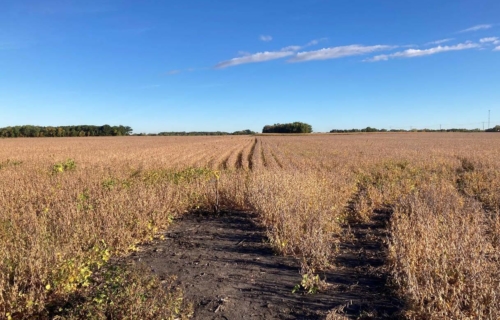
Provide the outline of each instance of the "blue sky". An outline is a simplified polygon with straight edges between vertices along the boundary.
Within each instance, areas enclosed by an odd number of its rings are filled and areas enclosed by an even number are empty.
[[[244,129],[260,130],[267,124],[301,121],[310,123],[315,131],[328,131],[334,128],[417,128],[482,127],[491,109],[491,126],[500,123],[500,0],[381,1],[367,0],[208,1],[194,0],[145,1],[131,0],[1,0],[0,5],[0,127],[25,124],[46,125],[96,124],[129,125],[137,132],[214,130],[232,131]]]

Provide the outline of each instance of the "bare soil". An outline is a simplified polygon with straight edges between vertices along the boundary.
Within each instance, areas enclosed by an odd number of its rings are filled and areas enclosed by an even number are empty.
[[[190,213],[177,219],[165,235],[165,240],[156,241],[133,254],[132,259],[147,266],[162,279],[173,275],[177,277],[176,284],[184,290],[186,299],[194,304],[194,319],[325,319],[330,310],[335,308],[342,314],[350,318],[363,319],[396,318],[401,305],[386,286],[386,275],[384,266],[385,252],[382,242],[384,235],[384,216],[377,216],[372,223],[354,226],[352,240],[341,244],[339,258],[332,270],[319,275],[328,283],[327,289],[315,294],[308,294],[304,292],[292,293],[293,287],[301,282],[300,265],[295,258],[276,255],[267,241],[265,229],[257,225],[254,215],[243,212],[228,212],[217,214]]]

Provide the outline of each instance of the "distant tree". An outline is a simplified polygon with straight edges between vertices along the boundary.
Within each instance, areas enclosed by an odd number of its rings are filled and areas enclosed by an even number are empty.
[[[306,123],[298,122],[292,122],[294,123],[277,124],[271,125],[267,125],[263,127],[262,133],[312,133],[312,126]]]
[[[211,132],[200,131],[186,132],[185,131],[179,132],[161,132],[156,135],[161,136],[213,136],[234,135],[251,135],[256,133],[248,129],[245,130],[237,131],[236,131],[232,133],[219,131]]]
[[[487,130],[484,131],[488,132],[500,132],[500,125],[496,125],[495,127],[487,129]]]
[[[108,126],[110,125],[98,126],[81,125],[77,126],[62,126],[54,127],[50,126],[46,127],[38,126],[26,125],[24,126],[19,126],[0,128],[0,137],[54,137],[97,136],[119,136],[130,135],[132,132],[132,128],[127,126]]]
[[[336,129],[330,130],[330,133],[344,133],[367,132],[481,132],[481,130],[476,128],[476,129],[455,128],[447,129],[440,129],[436,130],[430,129],[417,129],[415,128],[410,130],[398,129],[393,129],[389,130],[383,129],[378,129],[370,127],[367,127],[363,129]],[[492,129],[485,130],[491,132],[496,131],[493,127]],[[500,128],[496,129],[500,132]]]
[[[234,135],[251,135],[255,134],[255,132],[251,130],[247,129],[246,130],[236,131],[231,134]]]

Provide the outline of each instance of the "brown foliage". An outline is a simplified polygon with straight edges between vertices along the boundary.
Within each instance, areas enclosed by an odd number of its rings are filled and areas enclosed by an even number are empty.
[[[144,137],[33,139],[0,139],[0,317],[27,318],[48,316],[54,303],[71,303],[75,296],[87,297],[76,310],[93,310],[92,298],[106,282],[97,276],[111,265],[108,260],[126,255],[167,228],[173,217],[193,210],[250,209],[256,212],[268,232],[269,239],[279,253],[294,255],[303,262],[304,272],[310,280],[318,269],[333,267],[337,242],[343,238],[342,227],[351,219],[367,221],[375,210],[383,209],[393,211],[389,248],[392,279],[407,304],[406,315],[411,318],[497,318],[500,310],[498,293],[500,233],[500,166],[495,159],[499,159],[500,140],[497,136],[478,134],[422,134],[407,134],[229,137]],[[153,310],[157,300],[167,305],[182,296],[173,288],[151,285],[155,294],[141,303]],[[124,306],[152,283],[146,275],[133,271],[139,285],[128,300],[115,300]],[[109,304],[103,308],[118,318],[123,311],[112,309]]]

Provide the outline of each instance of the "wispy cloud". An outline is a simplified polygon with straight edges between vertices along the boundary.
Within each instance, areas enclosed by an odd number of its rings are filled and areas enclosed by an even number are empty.
[[[261,35],[259,38],[261,41],[268,42],[272,41],[273,37],[269,35]]]
[[[454,38],[445,38],[447,39],[443,39],[430,42],[429,42],[424,45],[440,45],[440,44],[448,42],[454,40]]]
[[[312,40],[306,44],[301,46],[297,45],[288,46],[281,49],[281,51],[298,51],[307,47],[314,46],[327,39],[328,38],[323,38],[319,39],[316,39]]]
[[[255,53],[250,53],[242,51],[238,52],[242,57],[238,57],[218,63],[214,68],[219,69],[235,66],[243,64],[263,62],[273,60],[279,59],[287,57],[294,55],[298,51],[302,49],[307,47],[316,45],[327,38],[313,40],[302,46],[297,45],[293,45],[282,48],[278,51],[270,51]]]
[[[316,45],[320,43],[328,40],[328,38],[324,37],[325,38],[315,39],[307,43],[304,47],[307,47]]]
[[[477,25],[463,30],[459,31],[459,33],[472,32],[476,31],[489,29],[493,27],[493,25],[489,24],[480,24],[482,25]]]
[[[319,42],[319,40],[314,40],[310,41],[307,45],[308,46],[317,45]]]
[[[476,48],[480,47],[480,45],[475,43],[468,42],[450,46],[439,46],[427,49],[410,49],[390,54],[379,55],[369,59],[364,60],[370,62],[385,61],[396,58],[411,58],[424,56],[451,51],[458,51]]]
[[[500,51],[500,46],[498,46],[492,51]]]
[[[488,38],[483,38],[479,40],[481,44],[482,43],[489,44],[489,43],[496,44],[494,45],[500,44],[500,41],[498,37],[486,37]]]
[[[174,69],[164,73],[161,75],[167,75],[171,76],[176,75],[183,73],[190,73],[192,72],[205,70],[212,69],[210,68],[199,68],[189,67],[191,68],[181,69]]]
[[[349,56],[360,55],[383,50],[389,50],[397,47],[396,46],[380,45],[371,46],[355,45],[326,48],[320,50],[297,52],[301,49],[315,45],[326,39],[319,39],[317,40],[313,40],[302,46],[294,45],[285,47],[277,51],[270,51],[254,53],[239,52],[243,56],[220,62],[213,67],[216,69],[220,69],[245,64],[262,62],[290,57],[292,58],[287,62],[298,62],[316,60],[322,60],[339,58]]]
[[[297,51],[303,48],[302,46],[294,45],[290,46],[288,46],[281,49],[280,51]]]
[[[341,46],[328,48],[324,48],[319,50],[299,52],[296,56],[289,60],[289,62],[299,62],[315,60],[323,60],[340,58],[350,56],[361,55],[371,53],[376,51],[389,50],[395,48],[394,46],[384,45],[365,46],[361,45],[349,45],[347,46]]]
[[[220,69],[245,64],[263,62],[267,61],[274,60],[290,56],[294,54],[294,51],[267,51],[265,52],[261,52],[247,55],[220,62],[213,68]]]

